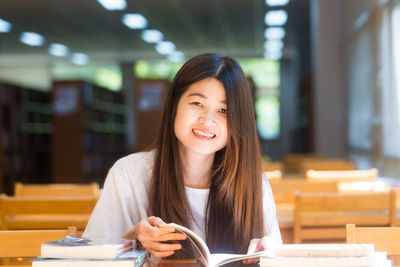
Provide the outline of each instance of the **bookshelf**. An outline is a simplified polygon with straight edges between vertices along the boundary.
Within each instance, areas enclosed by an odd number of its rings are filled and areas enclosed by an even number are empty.
[[[164,102],[166,97],[168,88],[170,83],[167,79],[137,79],[135,86],[134,102],[135,104],[137,117],[138,141],[137,151],[142,151],[149,148],[154,142],[158,134],[162,119]]]
[[[12,195],[14,183],[18,181],[25,183],[48,183],[50,180],[50,169],[51,163],[50,150],[50,143],[52,131],[50,101],[50,93],[0,82],[1,108],[1,128],[2,132],[1,139],[2,152],[1,159],[2,168],[1,172],[2,178],[0,182],[1,191]]]
[[[53,166],[52,171],[53,182],[68,183],[82,183],[97,182],[102,185],[109,169],[116,160],[125,154],[125,117],[126,109],[123,103],[123,94],[119,92],[113,92],[105,88],[83,81],[54,81],[52,91],[52,119],[54,130],[52,141]]]

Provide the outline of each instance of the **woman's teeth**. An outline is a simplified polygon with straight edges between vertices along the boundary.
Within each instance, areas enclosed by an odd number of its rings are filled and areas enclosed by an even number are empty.
[[[205,133],[198,130],[192,130],[193,132],[194,133],[198,135],[210,138],[214,138],[216,136],[213,134]]]

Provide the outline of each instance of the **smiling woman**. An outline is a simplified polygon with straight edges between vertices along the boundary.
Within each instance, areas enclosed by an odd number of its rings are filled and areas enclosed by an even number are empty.
[[[160,227],[172,222],[191,229],[205,240],[212,252],[242,253],[266,249],[271,242],[282,243],[277,222],[272,194],[267,180],[262,178],[261,161],[252,97],[246,78],[239,64],[233,59],[213,54],[204,54],[188,60],[177,73],[170,86],[164,107],[163,119],[155,148],[151,151],[132,154],[118,161],[111,169],[105,183],[102,195],[92,215],[84,234],[87,238],[118,238],[137,239],[143,247],[156,257],[165,257],[173,255],[179,258],[191,258],[192,248],[186,243],[175,243],[186,238],[183,234],[176,233],[173,227]],[[174,241],[167,244],[163,241]]]
[[[174,128],[176,137],[179,141],[180,148],[180,152],[186,154],[187,150],[196,152],[200,154],[209,154],[214,153],[226,146],[227,140],[227,113],[225,91],[223,85],[216,78],[207,78],[191,85],[188,89],[182,96],[178,104]]]

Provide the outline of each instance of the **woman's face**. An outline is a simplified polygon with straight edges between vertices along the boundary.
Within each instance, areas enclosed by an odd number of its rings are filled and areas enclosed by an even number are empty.
[[[179,141],[181,148],[203,155],[213,154],[217,151],[225,147],[227,143],[228,134],[227,127],[227,107],[225,90],[221,82],[214,78],[207,78],[191,85],[182,96],[178,103],[174,126],[174,131],[176,136]]]

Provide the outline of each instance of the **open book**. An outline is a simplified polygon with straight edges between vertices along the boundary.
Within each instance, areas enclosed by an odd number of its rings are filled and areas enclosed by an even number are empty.
[[[167,225],[173,227],[177,230],[175,231],[183,233],[187,236],[187,239],[191,242],[193,246],[196,251],[200,256],[198,260],[205,266],[210,267],[216,267],[232,262],[246,259],[251,258],[257,258],[262,256],[266,257],[269,256],[273,256],[267,251],[263,251],[250,254],[225,254],[219,253],[211,254],[208,247],[205,242],[205,241],[201,239],[198,235],[189,229],[183,226],[171,223]]]

